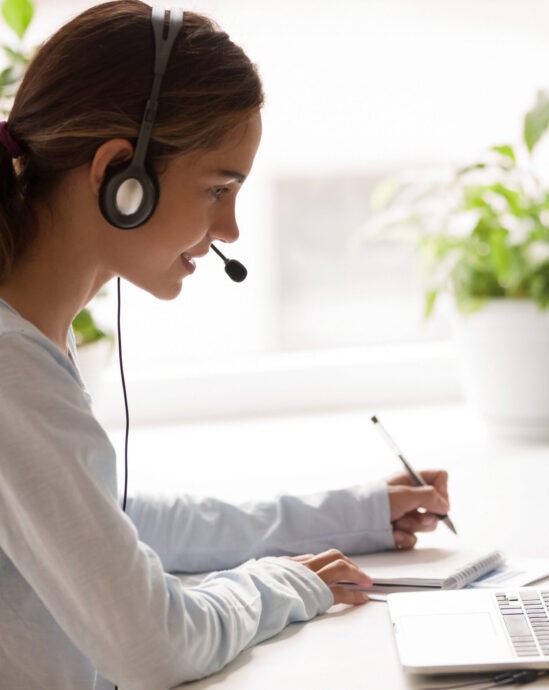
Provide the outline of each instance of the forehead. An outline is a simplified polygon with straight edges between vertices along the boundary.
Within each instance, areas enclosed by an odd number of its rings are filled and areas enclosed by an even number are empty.
[[[249,175],[261,138],[261,117],[258,111],[251,116],[247,121],[241,123],[228,133],[218,148],[205,153],[203,162],[206,166],[222,164],[225,160],[228,165],[222,165],[223,169],[239,171],[245,176]]]
[[[194,169],[195,174],[209,174],[223,172],[236,173],[244,178],[249,174],[261,139],[261,119],[260,112],[255,112],[247,119],[229,131],[219,146],[214,149],[198,151],[180,157],[182,163],[191,165]]]
[[[235,177],[240,183],[249,175],[261,138],[261,117],[258,111],[228,132],[219,146],[213,149],[195,151],[181,154],[172,159],[167,165],[166,172],[171,170],[175,173],[195,177],[210,176],[230,172],[230,175],[221,175],[225,177]]]

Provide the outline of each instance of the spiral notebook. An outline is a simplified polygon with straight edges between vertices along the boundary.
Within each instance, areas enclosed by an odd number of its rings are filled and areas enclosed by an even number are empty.
[[[505,562],[504,554],[498,550],[481,552],[459,549],[431,548],[425,547],[406,551],[395,551],[378,553],[363,558],[360,563],[361,567],[373,580],[372,591],[387,592],[439,589],[443,590],[460,589],[503,566]]]

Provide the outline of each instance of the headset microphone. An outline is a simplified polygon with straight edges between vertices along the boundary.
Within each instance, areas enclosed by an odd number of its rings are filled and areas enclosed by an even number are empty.
[[[236,282],[241,282],[247,277],[247,270],[243,264],[236,260],[227,258],[211,243],[210,248],[225,262],[225,271],[232,280]]]

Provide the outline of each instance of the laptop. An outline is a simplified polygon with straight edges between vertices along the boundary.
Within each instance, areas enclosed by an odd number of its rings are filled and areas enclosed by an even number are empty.
[[[388,596],[387,600],[398,652],[403,668],[410,673],[435,674],[463,672],[486,672],[511,669],[549,669],[549,585],[545,588],[509,589],[504,588],[494,589],[396,593]]]

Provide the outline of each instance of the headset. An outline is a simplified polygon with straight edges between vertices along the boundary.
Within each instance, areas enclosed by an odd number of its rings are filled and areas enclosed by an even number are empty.
[[[180,8],[169,10],[154,6],[151,17],[155,47],[155,60],[153,84],[140,127],[133,157],[130,162],[108,168],[99,192],[99,205],[104,218],[113,226],[122,230],[130,230],[140,227],[149,220],[156,208],[159,199],[160,189],[155,172],[147,162],[147,153],[157,112],[159,92],[173,46],[183,24],[183,10]],[[224,260],[226,274],[235,282],[242,282],[247,277],[247,269],[238,261],[226,258],[212,243],[211,248]]]
[[[150,96],[146,105],[137,140],[133,157],[130,162],[108,169],[99,193],[99,206],[104,217],[113,226],[122,230],[131,230],[144,224],[154,213],[159,197],[159,187],[156,175],[151,166],[147,164],[146,157],[158,106],[158,99],[161,85],[175,40],[183,24],[183,9],[165,10],[159,7],[152,7],[152,24],[155,46],[155,54],[154,77]]]

